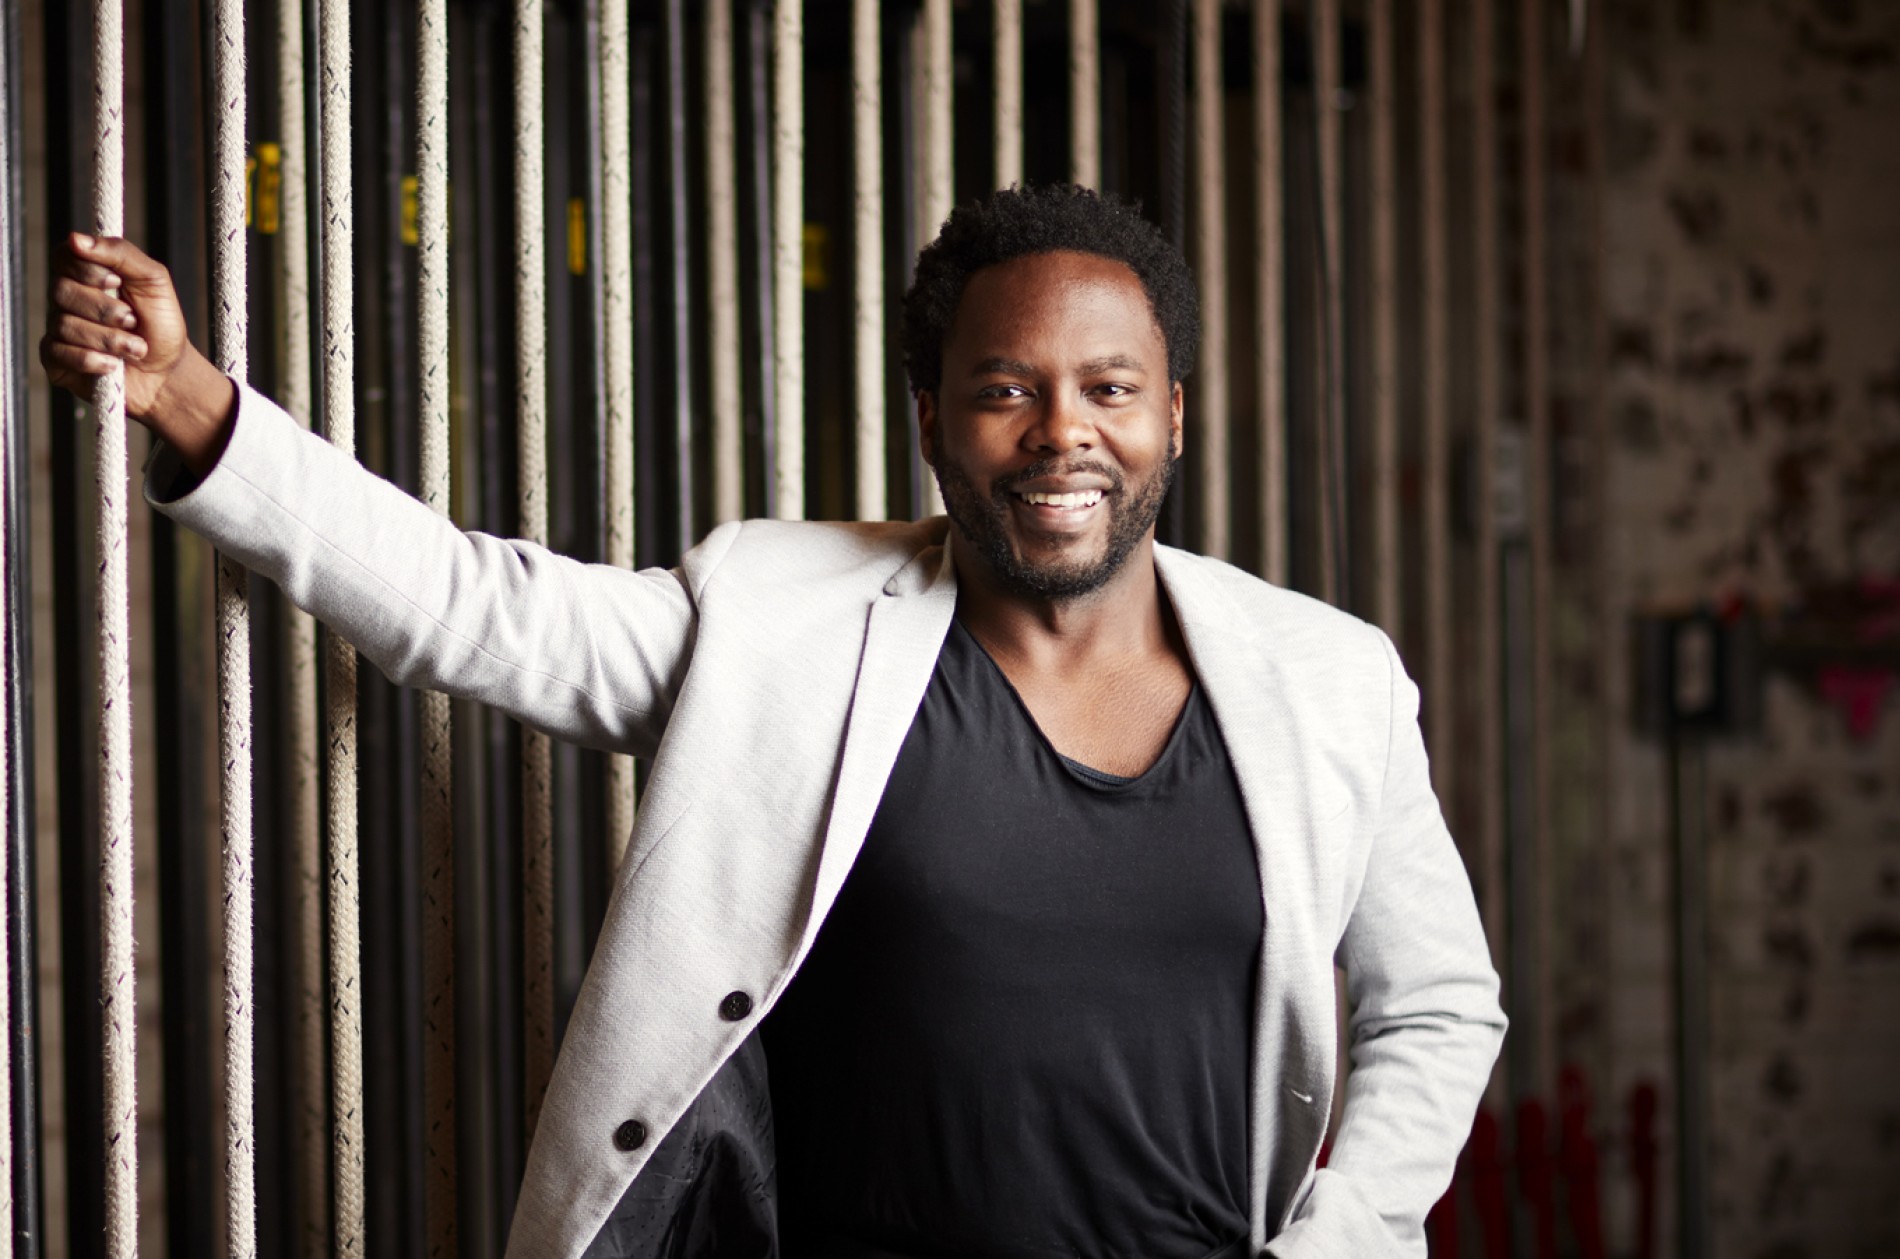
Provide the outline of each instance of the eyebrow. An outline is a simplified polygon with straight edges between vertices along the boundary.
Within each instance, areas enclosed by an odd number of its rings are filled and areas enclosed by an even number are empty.
[[[1036,375],[1039,369],[1026,362],[1001,356],[993,356],[979,361],[973,366],[972,375],[1006,374],[1011,375]],[[1085,362],[1079,366],[1079,374],[1087,376],[1117,370],[1144,371],[1141,361],[1127,354],[1114,354]]]

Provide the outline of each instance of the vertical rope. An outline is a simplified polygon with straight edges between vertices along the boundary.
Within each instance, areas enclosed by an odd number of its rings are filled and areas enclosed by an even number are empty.
[[[300,1153],[301,1253],[304,1259],[322,1259],[329,1254],[329,1193],[325,1042],[326,1007],[321,915],[322,879],[317,692],[317,634],[314,620],[300,609],[286,605],[287,734],[292,768],[288,789],[298,925],[299,989],[296,999],[299,1094],[297,1142]],[[304,14],[302,0],[277,0],[278,94],[282,160],[280,235],[284,321],[282,399],[285,410],[307,426],[311,421],[313,392],[304,59]]]
[[[0,914],[0,1026],[8,1037],[8,1051],[0,1054],[0,1236],[9,1246],[13,1237],[12,1161],[13,1125],[11,1088],[10,931]],[[7,531],[12,504],[9,492],[14,483],[11,466],[14,447],[14,408],[4,399],[0,399],[0,567],[7,553]],[[8,840],[11,822],[11,739],[0,736],[0,844]],[[12,613],[12,584],[0,584],[0,679],[5,676]],[[8,905],[8,873],[5,853],[0,851],[0,906]],[[0,223],[6,223],[11,207],[0,216]],[[10,332],[11,318],[0,322]]]
[[[422,778],[420,808],[422,850],[424,1091],[423,1108],[425,1237],[429,1255],[447,1258],[457,1254],[456,1116],[455,1112],[454,879],[452,727],[450,698],[440,692],[421,695]],[[419,489],[422,500],[444,517],[451,513],[449,305],[448,90],[449,21],[446,0],[419,0],[417,11],[418,73],[416,218],[419,322]]]
[[[515,0],[514,153],[516,234],[518,465],[519,534],[528,540],[545,545],[548,539],[546,436],[547,297],[545,215],[543,0]],[[526,1135],[533,1136],[553,1060],[553,875],[550,741],[537,730],[522,731],[523,887],[524,1110]]]
[[[1521,10],[1523,234],[1524,250],[1524,383],[1527,424],[1527,507],[1531,556],[1532,687],[1530,697],[1534,870],[1549,872],[1551,743],[1547,717],[1552,688],[1550,625],[1554,581],[1550,510],[1549,291],[1546,267],[1545,28],[1541,0],[1524,0]],[[1546,873],[1538,882],[1531,930],[1537,932],[1538,992],[1552,992],[1550,930],[1555,917],[1551,903],[1552,883]],[[1543,1088],[1555,1079],[1554,1002],[1538,1002],[1543,1025],[1535,1036],[1540,1055],[1537,1078]]]
[[[254,1073],[253,931],[250,630],[245,570],[222,554],[217,561],[217,603],[224,953],[227,1249],[233,1259],[246,1259],[256,1253]],[[247,255],[244,182],[246,135],[245,15],[242,0],[219,0],[214,17],[214,84],[217,101],[213,148],[212,345],[218,367],[240,383],[246,379],[248,362]]]
[[[924,0],[921,30],[923,45],[920,81],[923,99],[920,120],[922,129],[918,240],[925,242],[934,240],[954,206],[954,92],[951,0]],[[939,515],[945,510],[935,476],[923,476],[921,515]]]
[[[1325,600],[1344,606],[1351,598],[1342,576],[1349,542],[1343,524],[1345,516],[1343,357],[1344,325],[1341,256],[1342,237],[1341,132],[1339,109],[1341,63],[1338,0],[1311,0],[1310,15],[1315,66],[1315,102],[1320,204],[1320,250],[1323,321],[1319,423],[1319,493],[1320,589]]]
[[[629,12],[627,0],[603,0],[600,13],[600,47],[602,95],[603,295],[605,407],[606,561],[626,569],[634,566],[634,385]],[[735,227],[730,196],[724,206],[716,195],[713,202],[713,327],[715,432],[715,460],[715,510],[738,512],[739,479],[735,473],[727,484],[719,481],[726,456],[736,457],[738,441],[738,343]],[[636,787],[632,757],[615,754],[608,763],[608,840],[612,866],[617,869],[633,828]],[[730,94],[730,0],[712,0],[711,23],[723,22],[727,44],[723,56],[726,94]],[[732,168],[732,109],[729,99],[724,106],[725,169]],[[718,220],[723,213],[728,254],[722,260]],[[721,266],[727,267],[725,301],[718,282]],[[731,374],[729,398],[719,382],[726,371]],[[709,148],[709,164],[718,166],[716,143]],[[707,91],[714,90],[710,65]],[[709,52],[709,62],[722,59]],[[729,351],[730,363],[719,359]],[[721,438],[722,425],[731,429]]]
[[[1260,500],[1263,577],[1282,584],[1287,580],[1287,545],[1285,439],[1286,435],[1283,314],[1282,147],[1280,68],[1280,0],[1254,0],[1252,19],[1254,98],[1254,250],[1256,259],[1255,294],[1258,313],[1258,338],[1255,357],[1260,429]]]
[[[715,524],[738,519],[744,514],[741,422],[742,388],[734,96],[732,0],[707,0],[704,80],[706,123],[707,254],[709,290],[709,346],[713,455],[713,515]]]
[[[1499,229],[1500,225],[1497,155],[1497,118],[1494,91],[1495,27],[1492,0],[1475,0],[1471,7],[1472,193],[1474,368],[1476,390],[1475,421],[1476,596],[1473,617],[1474,701],[1478,710],[1474,791],[1479,823],[1479,897],[1487,924],[1503,923],[1503,808],[1499,540],[1495,504],[1495,455],[1502,409]]]
[[[773,115],[772,119],[774,366],[776,440],[774,452],[774,513],[784,520],[804,517],[804,367],[802,251],[804,134],[802,0],[775,0],[772,40]]]
[[[666,0],[664,18],[664,35],[667,50],[666,109],[668,142],[665,192],[668,209],[671,262],[675,485],[681,548],[690,547],[698,537],[694,466],[693,341],[697,330],[692,310],[692,279],[689,252],[690,227],[688,153],[686,19],[685,0]]]
[[[1199,405],[1189,405],[1198,421],[1193,431],[1200,455],[1201,547],[1206,554],[1225,560],[1230,550],[1229,446],[1228,303],[1225,228],[1225,171],[1220,0],[1195,0],[1194,62],[1196,193],[1196,265],[1200,281],[1202,342],[1195,382]]]
[[[1370,99],[1369,209],[1371,220],[1370,260],[1372,437],[1373,582],[1371,618],[1395,638],[1401,634],[1401,565],[1399,522],[1397,204],[1396,111],[1392,0],[1370,0],[1368,16]]]
[[[1423,334],[1421,359],[1422,399],[1421,467],[1423,536],[1425,662],[1421,706],[1434,786],[1442,800],[1451,798],[1453,756],[1451,552],[1449,488],[1450,466],[1450,306],[1446,160],[1445,0],[1421,0],[1418,21],[1420,241]]]
[[[97,542],[97,638],[101,883],[103,1078],[106,1157],[103,1223],[109,1257],[127,1259],[137,1254],[136,979],[133,954],[133,823],[127,579],[127,451],[123,368],[116,365],[94,386],[95,478],[99,507]],[[92,199],[95,231],[116,237],[123,231],[124,167],[122,15],[119,0],[94,0],[94,161]]]
[[[365,1197],[363,1150],[359,873],[357,801],[357,660],[354,648],[335,633],[325,633],[326,818],[329,849],[329,962],[332,1063],[332,1134],[334,1243],[338,1256],[362,1256],[364,1247]],[[349,0],[320,0],[321,174],[323,217],[322,280],[325,432],[336,448],[354,455],[353,200],[352,186]]]
[[[993,0],[995,99],[994,116],[995,183],[999,189],[1022,182],[1024,170],[1022,12],[1022,0]]]
[[[854,337],[856,449],[856,513],[861,520],[883,520],[888,515],[885,463],[885,382],[883,230],[883,194],[879,8],[877,0],[854,0],[852,12],[852,59],[854,183]]]
[[[1092,188],[1100,184],[1100,110],[1098,26],[1097,0],[1069,0],[1070,141],[1070,178],[1073,183]]]

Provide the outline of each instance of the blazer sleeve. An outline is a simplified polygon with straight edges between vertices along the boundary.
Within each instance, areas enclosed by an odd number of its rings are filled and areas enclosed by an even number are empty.
[[[1502,1043],[1507,1021],[1498,1001],[1499,985],[1464,864],[1444,822],[1432,785],[1418,721],[1419,695],[1386,635],[1378,633],[1391,679],[1390,727],[1381,802],[1363,876],[1336,956],[1348,982],[1350,1067],[1344,1109],[1326,1169],[1319,1169],[1288,1227],[1268,1248],[1276,1256],[1410,1256],[1425,1259],[1424,1218],[1446,1189]]]
[[[648,755],[655,749],[682,681],[696,627],[694,600],[682,573],[583,564],[533,544],[465,531],[309,432],[262,395],[242,387],[234,431],[217,465],[196,485],[186,484],[174,454],[161,446],[147,467],[146,492],[154,506],[279,586],[290,600],[330,626],[398,684],[436,690],[490,704],[558,738],[593,747]],[[729,531],[706,545],[715,549],[731,544]]]

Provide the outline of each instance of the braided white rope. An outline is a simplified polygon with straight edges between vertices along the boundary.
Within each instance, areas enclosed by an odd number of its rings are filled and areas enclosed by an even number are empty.
[[[1341,604],[1351,593],[1338,587],[1338,556],[1349,540],[1340,536],[1340,496],[1346,492],[1334,454],[1341,449],[1344,418],[1342,380],[1337,369],[1343,353],[1344,328],[1341,259],[1343,228],[1341,130],[1339,107],[1341,56],[1339,0],[1313,0],[1309,13],[1314,61],[1315,120],[1322,248],[1321,303],[1326,329],[1319,365],[1322,382],[1316,429],[1321,434],[1318,486],[1320,594],[1328,602]]]
[[[772,39],[773,114],[772,123],[774,360],[776,434],[773,475],[775,515],[784,520],[804,517],[804,368],[802,247],[804,134],[802,0],[775,0]]]
[[[1475,881],[1484,922],[1505,923],[1504,793],[1493,788],[1503,780],[1503,711],[1501,655],[1501,590],[1495,456],[1504,403],[1501,346],[1503,342],[1500,173],[1498,167],[1498,112],[1495,91],[1496,18],[1491,0],[1480,0],[1470,6],[1470,89],[1472,94],[1471,235],[1474,291],[1470,307],[1474,324],[1474,492],[1476,548],[1474,619],[1471,660],[1477,663],[1473,687],[1478,715],[1475,763],[1478,831]],[[1493,934],[1494,956],[1502,936]]]
[[[629,0],[603,0],[599,16],[602,99],[602,296],[604,325],[606,562],[629,569],[635,562],[633,278],[632,261]],[[727,460],[737,469],[738,421],[738,356],[736,235],[730,257],[724,259],[726,290],[721,289],[720,217],[723,212],[727,235],[736,234],[730,200],[712,195],[712,235],[715,462],[715,512],[721,521],[739,515],[737,473],[722,481]],[[725,97],[724,170],[732,168],[730,0],[713,0],[709,12],[708,93],[712,97],[708,152],[709,178],[721,167],[717,97]],[[617,868],[630,838],[634,820],[636,782],[632,757],[616,754],[608,759],[607,822],[611,868]],[[714,76],[723,64],[723,88]],[[726,371],[732,376],[729,388],[721,383]],[[724,29],[723,52],[716,31]],[[732,431],[721,438],[722,426],[729,424]],[[730,363],[721,358],[730,346]]]
[[[456,1116],[455,1112],[454,877],[451,703],[441,692],[424,692],[420,698],[422,776],[420,805],[423,920],[423,1109],[425,1237],[430,1256],[454,1257],[457,1244]],[[440,515],[449,515],[451,499],[448,206],[448,16],[446,0],[418,0],[417,214],[419,337],[419,496]]]
[[[709,341],[713,452],[713,515],[715,524],[740,518],[744,511],[741,425],[742,387],[736,168],[731,0],[707,0],[704,81],[706,120],[705,172],[708,215],[707,250],[710,334]]]
[[[1202,551],[1215,558],[1226,559],[1230,549],[1228,315],[1228,283],[1225,231],[1224,97],[1221,53],[1220,0],[1194,0],[1194,75],[1196,210],[1196,266],[1200,282],[1202,339],[1189,407],[1195,418],[1195,445],[1199,452]]]
[[[1374,581],[1371,619],[1396,639],[1401,636],[1399,489],[1399,425],[1398,360],[1399,310],[1397,228],[1398,211],[1396,83],[1392,0],[1368,0],[1370,102],[1368,208],[1371,219],[1369,290],[1372,312],[1370,372],[1372,390],[1373,548]]]
[[[922,184],[919,206],[918,240],[927,241],[935,239],[953,206],[954,114],[954,92],[951,0],[925,0],[922,17],[923,52],[922,63]],[[944,506],[935,476],[922,477],[923,495],[920,516],[942,515]]]
[[[10,933],[0,911],[0,1034],[7,1038],[0,1054],[0,1240],[13,1238],[11,1069],[10,978]],[[4,564],[11,500],[7,492],[13,483],[10,471],[14,446],[14,409],[0,400],[0,564]],[[11,823],[10,762],[10,738],[0,737],[0,844],[9,837]],[[0,595],[0,677],[4,676],[12,609],[5,597]],[[0,906],[7,906],[8,872],[5,851],[0,851]],[[0,318],[0,330],[11,333],[11,318]],[[5,212],[0,212],[0,227],[10,226]],[[0,689],[0,705],[4,705],[5,695]]]
[[[998,189],[1022,182],[1024,168],[1022,30],[1022,0],[993,0],[993,51],[995,82],[994,120],[995,179]]]
[[[330,898],[329,947],[332,1067],[332,1131],[334,1246],[339,1256],[361,1256],[364,1245],[364,1194],[360,922],[357,798],[357,653],[339,635],[325,634],[326,651],[325,731],[328,750],[326,791]],[[349,0],[321,0],[321,190],[324,220],[322,276],[325,429],[330,441],[341,450],[354,454],[353,216],[349,23]]]
[[[514,159],[516,227],[518,474],[519,532],[524,539],[545,545],[548,535],[546,448],[546,279],[543,61],[544,57],[543,0],[516,0],[514,42]],[[542,732],[522,731],[523,888],[524,1109],[527,1136],[535,1130],[553,1058],[553,876],[550,742]]]
[[[856,448],[856,514],[863,521],[887,518],[885,431],[883,209],[879,7],[876,0],[854,0],[852,15],[852,65],[854,185],[854,332]]]
[[[100,998],[103,1035],[103,1110],[106,1134],[104,1193],[106,1253],[113,1259],[129,1259],[137,1253],[136,973],[133,952],[133,822],[127,566],[129,484],[123,368],[115,365],[94,387],[95,479],[99,513],[97,527],[97,661],[102,965]],[[124,189],[123,34],[120,0],[94,0],[94,159],[92,199],[95,230],[102,236],[122,234]]]
[[[322,864],[316,626],[311,616],[292,605],[286,605],[286,720],[291,767],[288,789],[292,853],[296,880],[299,976],[296,996],[298,1100],[297,1133],[300,1179],[301,1253],[305,1259],[324,1259],[329,1253],[329,1150],[325,1022],[327,1017],[322,928]],[[313,381],[304,64],[304,13],[302,0],[277,0],[277,91],[281,145],[280,251],[284,326],[281,401],[286,411],[307,426],[312,420]]]
[[[1254,354],[1260,430],[1260,510],[1263,578],[1281,584],[1287,580],[1286,432],[1283,311],[1280,59],[1280,0],[1254,0],[1252,23],[1254,169],[1255,196],[1254,249],[1256,260],[1255,295],[1258,323]]]
[[[1069,0],[1069,48],[1071,141],[1070,178],[1073,183],[1093,188],[1100,183],[1100,104],[1097,0]]]
[[[248,1259],[256,1253],[256,1188],[255,1183],[252,818],[252,757],[250,631],[246,570],[222,554],[217,563],[217,607],[224,955],[227,1249],[233,1259]],[[240,384],[247,378],[248,340],[245,198],[246,101],[245,18],[242,0],[219,0],[214,16],[213,75],[217,104],[213,140],[212,345],[217,366]]]

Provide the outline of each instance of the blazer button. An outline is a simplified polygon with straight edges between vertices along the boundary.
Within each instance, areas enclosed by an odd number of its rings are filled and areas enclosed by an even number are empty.
[[[750,996],[743,991],[735,991],[725,995],[718,1008],[720,1017],[729,1022],[737,1022],[746,1018],[753,1010],[753,1002]]]
[[[623,1152],[631,1152],[643,1145],[647,1138],[647,1127],[639,1120],[627,1120],[616,1128],[613,1138],[616,1148]]]

